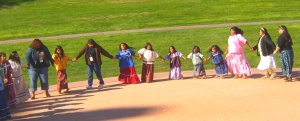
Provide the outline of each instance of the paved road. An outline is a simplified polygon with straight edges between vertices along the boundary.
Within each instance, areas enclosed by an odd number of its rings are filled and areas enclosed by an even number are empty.
[[[272,24],[276,24],[295,23],[299,23],[300,21],[300,20],[285,20],[283,21],[275,21],[257,22],[245,22],[237,23],[219,24],[200,25],[186,26],[179,26],[171,27],[153,28],[140,29],[132,30],[127,30],[111,31],[103,32],[85,33],[79,34],[61,35],[57,36],[41,37],[35,37],[44,41],[47,40],[61,39],[68,38],[73,38],[89,36],[103,35],[110,34],[130,33],[147,32],[159,31],[176,30],[195,29],[204,28],[211,28],[222,27],[233,26],[252,25],[257,25]],[[23,39],[16,39],[12,40],[0,41],[0,44],[5,44],[21,42],[26,42],[31,41],[36,38],[27,38]]]
[[[128,85],[124,85],[117,81],[117,77],[105,78],[106,86],[101,90],[96,89],[85,90],[86,81],[71,83],[71,92],[59,95],[55,92],[56,85],[50,87],[52,91],[51,93],[53,97],[49,98],[45,98],[44,94],[39,94],[36,100],[30,100],[17,106],[17,108],[11,110],[13,117],[13,121],[300,121],[300,116],[297,112],[300,112],[300,82],[298,81],[300,76],[299,69],[294,69],[294,82],[284,82],[281,75],[272,80],[266,79],[260,79],[262,73],[256,69],[252,69],[254,74],[247,79],[233,79],[229,77],[222,79],[213,78],[214,70],[207,70],[208,79],[191,79],[192,71],[184,71],[185,80],[167,80],[168,73],[155,73],[155,81],[152,83],[145,83]],[[277,69],[278,75],[281,69]]]

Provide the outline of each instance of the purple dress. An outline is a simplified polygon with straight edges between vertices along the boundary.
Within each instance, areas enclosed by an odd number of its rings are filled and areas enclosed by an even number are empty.
[[[8,81],[6,85],[5,83],[5,88],[7,96],[8,105],[11,106],[15,104],[16,104],[16,98],[14,88],[14,83],[11,76],[12,74],[12,69],[10,64],[7,60],[3,66],[6,68],[7,72],[5,73],[7,73],[7,77]]]
[[[169,79],[174,79],[172,80],[178,79],[182,79],[183,77],[181,73],[181,65],[180,58],[182,55],[182,53],[178,52],[176,52],[172,54],[168,54],[165,58],[166,60],[170,60],[170,68]]]

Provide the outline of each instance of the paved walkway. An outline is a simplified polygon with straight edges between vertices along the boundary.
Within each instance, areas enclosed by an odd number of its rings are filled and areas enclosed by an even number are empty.
[[[208,79],[191,79],[192,71],[184,71],[185,80],[167,80],[168,72],[160,73],[155,73],[155,81],[152,83],[144,83],[128,85],[124,85],[117,81],[117,77],[105,78],[106,86],[101,90],[95,89],[86,90],[85,88],[87,81],[77,82],[69,84],[71,89],[69,93],[61,94],[57,94],[55,85],[50,87],[52,97],[46,99],[44,94],[37,95],[37,99],[28,101],[24,103],[17,105],[17,108],[11,109],[14,121],[108,121],[208,121],[267,121],[295,121],[300,120],[300,115],[297,114],[300,112],[300,72],[300,68],[296,68],[293,73],[294,77],[294,82],[284,82],[281,74],[273,80],[267,79],[260,79],[262,72],[256,69],[252,69],[254,74],[247,79],[233,79],[230,77],[223,79],[213,78],[214,70],[207,70]],[[280,69],[276,69],[279,75]]]
[[[285,20],[281,21],[274,21],[256,22],[245,22],[237,23],[219,24],[214,24],[202,25],[184,26],[167,27],[157,28],[135,29],[137,30],[125,30],[113,31],[103,32],[85,33],[79,34],[61,35],[57,36],[41,37],[35,37],[44,41],[47,40],[62,39],[69,38],[73,38],[89,36],[93,36],[111,34],[132,33],[147,32],[159,31],[176,30],[178,30],[195,29],[204,28],[211,28],[233,26],[252,25],[257,25],[272,24],[276,24],[295,23],[299,23],[300,21],[300,20]],[[23,39],[18,39],[10,40],[0,41],[0,44],[5,44],[22,42],[26,42],[31,41],[36,38],[27,38]]]

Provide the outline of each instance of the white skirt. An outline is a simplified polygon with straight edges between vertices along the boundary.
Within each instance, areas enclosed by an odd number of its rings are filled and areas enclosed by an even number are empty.
[[[269,68],[276,68],[277,66],[276,62],[276,58],[275,58],[274,54],[271,54],[266,56],[262,56],[262,53],[261,55],[261,59],[259,64],[257,68],[257,69],[261,70],[265,70]]]

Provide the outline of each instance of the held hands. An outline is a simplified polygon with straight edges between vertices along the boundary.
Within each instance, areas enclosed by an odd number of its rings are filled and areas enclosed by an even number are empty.
[[[75,58],[71,60],[73,61],[71,62],[76,62],[78,60]]]
[[[25,66],[25,68],[30,69],[30,68],[29,64],[23,66]]]
[[[254,52],[254,49],[252,48],[249,49],[251,50],[249,51]]]

